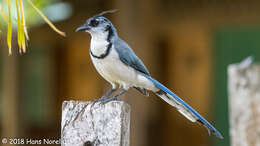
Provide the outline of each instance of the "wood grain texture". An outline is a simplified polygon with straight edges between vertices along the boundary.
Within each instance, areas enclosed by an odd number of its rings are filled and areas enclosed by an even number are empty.
[[[252,65],[248,67],[242,69],[240,65],[230,65],[228,68],[228,87],[229,97],[230,119],[230,126],[231,146],[259,146],[260,144],[260,86],[260,65]]]
[[[91,102],[83,101],[64,101],[62,107],[61,140],[62,146],[83,146],[87,145],[94,146],[96,145],[101,146],[129,146],[130,124],[130,106],[126,103],[122,101],[113,101],[103,104],[101,102],[97,102],[89,101]]]

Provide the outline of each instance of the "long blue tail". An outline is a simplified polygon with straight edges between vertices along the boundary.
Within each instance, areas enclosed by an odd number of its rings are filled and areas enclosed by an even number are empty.
[[[147,78],[151,81],[152,81],[155,86],[160,90],[155,93],[165,101],[171,105],[177,108],[178,111],[191,121],[194,122],[198,122],[202,124],[208,129],[210,135],[211,132],[216,136],[221,139],[223,139],[223,137],[219,131],[217,130],[205,119],[197,112],[190,106],[175,94],[159,82],[151,77],[152,76],[144,75]]]

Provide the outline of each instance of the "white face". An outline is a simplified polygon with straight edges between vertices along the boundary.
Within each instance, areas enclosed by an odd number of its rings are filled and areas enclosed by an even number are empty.
[[[116,35],[116,33],[112,23],[106,18],[102,16],[96,16],[89,18],[86,22],[86,23],[79,27],[76,31],[84,31],[90,33],[92,37],[92,39],[100,40],[103,39],[111,39],[112,34],[113,35]]]
[[[89,32],[91,34],[95,34],[106,33],[107,29],[110,25],[109,19],[108,21],[105,17],[101,16],[97,16],[99,17],[93,17],[89,19],[88,19],[86,23],[89,28],[89,29],[86,30],[86,32]]]

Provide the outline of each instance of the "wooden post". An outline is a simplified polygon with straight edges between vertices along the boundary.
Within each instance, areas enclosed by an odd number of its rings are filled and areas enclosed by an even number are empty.
[[[230,126],[231,146],[260,146],[260,64],[257,65],[250,65],[246,67],[241,67],[241,65],[230,65],[228,68],[228,87],[229,95],[230,117]]]
[[[85,101],[64,101],[62,107],[61,137],[61,146],[97,146],[95,145],[103,146],[129,146],[130,124],[130,106],[126,103],[122,101],[113,101],[103,104],[101,102]]]

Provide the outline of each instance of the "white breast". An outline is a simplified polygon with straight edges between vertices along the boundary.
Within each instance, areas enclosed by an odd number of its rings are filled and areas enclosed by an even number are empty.
[[[98,59],[91,56],[91,58],[95,67],[101,76],[113,85],[114,84],[116,84],[126,89],[133,86],[138,87],[144,88],[150,90],[156,90],[152,82],[150,81],[146,78],[141,75],[131,67],[126,65],[122,62],[120,60],[118,55],[116,51],[112,45],[111,51],[107,57],[103,59]]]
[[[99,56],[105,53],[108,45],[110,43],[106,41],[95,40],[97,39],[92,39],[91,43],[91,47],[90,48],[93,54],[96,54],[94,55]]]
[[[94,58],[92,55],[91,57],[94,65],[97,70],[101,75],[104,78],[111,83],[113,83],[117,84],[121,86],[127,87],[131,87],[133,84],[133,80],[136,79],[136,72],[132,69],[124,64],[120,61],[119,62],[119,57],[115,50],[112,45],[112,47],[108,56],[102,59]]]
[[[127,89],[134,86],[136,87],[140,87],[152,90],[155,88],[152,82],[139,74],[136,70],[129,66],[123,63],[119,58],[119,56],[115,49],[113,45],[112,45],[111,49],[107,57],[101,59],[91,56],[92,61],[95,67],[101,76],[113,85],[118,85],[126,89]],[[97,39],[92,37],[91,44],[91,51],[95,56],[99,56],[107,51],[107,47],[109,43],[106,40],[102,39],[104,40]]]

